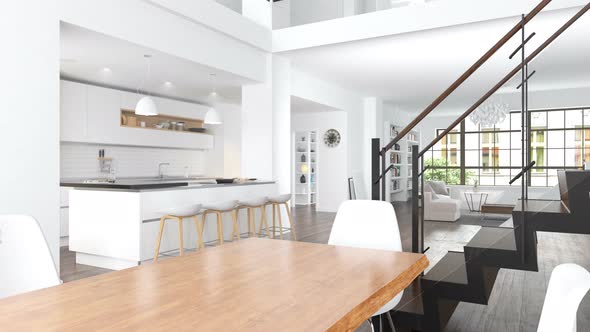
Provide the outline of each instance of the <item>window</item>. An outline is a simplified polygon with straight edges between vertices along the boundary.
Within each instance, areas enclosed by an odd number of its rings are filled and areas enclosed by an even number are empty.
[[[470,184],[476,181],[483,185],[508,185],[509,180],[520,172],[523,164],[521,126],[521,114],[519,110],[510,113],[503,122],[491,127],[481,127],[468,120],[450,132],[425,155],[425,165],[433,165],[432,173],[436,172],[441,180],[449,180],[463,184]],[[579,169],[585,160],[590,162],[590,109],[570,108],[567,109],[530,110],[531,135],[529,139],[531,159],[537,163],[529,174],[531,186],[551,186],[557,184],[557,169]],[[440,134],[443,130],[438,128],[436,135]],[[465,160],[461,160],[462,154]]]

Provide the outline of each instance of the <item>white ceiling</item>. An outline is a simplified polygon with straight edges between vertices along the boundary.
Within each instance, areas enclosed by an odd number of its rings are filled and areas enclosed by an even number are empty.
[[[155,94],[200,103],[207,103],[209,94],[215,85],[222,102],[235,103],[241,103],[241,86],[254,83],[245,78],[196,63],[95,32],[62,22],[60,26],[61,48],[61,64],[60,73],[62,77],[109,86],[133,90],[138,89],[146,75],[147,62],[144,58],[144,54],[151,54],[151,79],[145,82],[143,89]],[[214,80],[210,74],[215,74]]]
[[[429,104],[517,22],[518,17],[472,24],[327,46],[281,53],[291,59],[293,65],[322,78],[339,84],[362,95],[380,96],[387,102],[411,111],[419,111]],[[530,69],[538,71],[530,83],[531,90],[543,90],[560,88],[590,86],[590,37],[590,13],[578,21],[532,63]],[[517,59],[508,60],[508,56],[520,42],[520,35],[514,38],[447,100],[440,107],[447,110],[463,110],[480,97],[509,71],[517,65]],[[539,45],[577,11],[569,9],[541,14],[527,26],[527,31],[538,33],[527,45],[529,52]],[[500,91],[513,93],[518,82],[514,79]]]
[[[306,99],[295,96],[291,96],[291,112],[295,114],[301,114],[322,112],[333,111],[338,111],[338,109]]]

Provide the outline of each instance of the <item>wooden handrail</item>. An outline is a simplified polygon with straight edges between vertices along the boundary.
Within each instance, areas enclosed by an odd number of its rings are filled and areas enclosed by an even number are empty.
[[[556,39],[575,22],[590,9],[590,2],[586,5],[561,27],[533,52],[525,59],[524,63],[521,63],[510,72],[482,97],[471,107],[458,118],[446,129],[440,134],[418,154],[418,157],[422,157],[425,153],[437,143],[455,127],[458,125],[478,107],[484,102],[500,88],[510,80],[514,75],[520,71],[525,64],[527,64],[543,51],[548,46]]]
[[[396,137],[381,150],[380,154],[384,157],[384,153],[390,149],[402,138],[406,135],[419,123],[440,104],[465,81],[480,67],[520,30],[522,26],[522,21],[520,21],[515,26],[466,71],[450,86],[412,121],[398,133]],[[525,25],[533,18],[545,7],[552,1],[550,0],[543,0],[528,14],[527,14],[524,19]]]

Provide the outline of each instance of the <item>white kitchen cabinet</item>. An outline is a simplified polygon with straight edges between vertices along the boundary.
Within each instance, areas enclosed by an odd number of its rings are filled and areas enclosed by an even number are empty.
[[[89,141],[93,143],[116,144],[124,143],[126,139],[119,131],[120,125],[120,115],[121,93],[116,90],[93,86],[87,86],[88,114],[88,135]]]
[[[87,91],[86,93],[87,86],[83,84],[67,81],[61,81],[60,90],[60,141],[77,142],[83,142],[87,140],[87,129],[86,125],[87,121]]]
[[[61,187],[60,190],[60,237],[65,237],[69,236],[69,191],[72,188],[65,187]]]
[[[67,111],[68,115],[62,119],[62,127],[67,127],[65,135],[66,139],[62,135],[62,141],[87,142],[85,143],[140,146],[192,149],[212,149],[214,145],[214,136],[209,134],[198,134],[187,132],[152,130],[144,128],[133,128],[121,126],[121,109],[133,110],[141,95],[124,91],[64,81],[62,81],[64,105],[69,106],[62,113]],[[161,114],[191,118],[203,118],[208,108],[205,106],[163,98],[153,97]],[[74,114],[72,110],[79,108],[83,110],[83,116],[79,114]],[[77,96],[68,96],[72,94]]]

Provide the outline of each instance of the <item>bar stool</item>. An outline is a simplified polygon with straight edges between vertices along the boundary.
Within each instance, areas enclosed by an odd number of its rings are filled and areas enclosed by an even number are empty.
[[[266,236],[270,238],[269,229],[266,219],[266,213],[265,209],[267,205],[267,197],[257,197],[250,199],[244,200],[240,200],[236,209],[236,215],[242,209],[247,209],[248,235],[248,237],[258,235],[259,235],[262,230],[262,225],[264,224],[266,232]],[[256,228],[255,217],[255,210],[260,207],[261,217],[258,232]],[[238,239],[240,238],[241,234],[239,234]],[[239,222],[238,224],[238,232],[239,230]]]
[[[203,247],[202,238],[202,231],[201,226],[197,217],[201,208],[201,204],[196,204],[194,205],[167,209],[160,211],[163,215],[160,220],[159,231],[153,262],[157,262],[159,254],[161,241],[166,220],[174,219],[178,221],[179,229],[179,245],[180,255],[182,256],[184,251],[183,236],[183,218],[193,218],[195,222],[196,226],[198,239],[197,244],[197,248]]]
[[[288,202],[291,198],[291,194],[284,194],[272,197],[269,196],[267,205],[272,205],[273,217],[273,224],[272,228],[273,232],[273,238],[275,238],[275,233],[276,228],[275,223],[275,215],[278,210],[278,219],[279,223],[280,239],[283,240],[283,230],[290,230],[293,235],[293,240],[297,240],[293,222],[290,209]],[[280,207],[282,205],[284,205],[289,219],[290,227],[283,227]]]
[[[201,239],[205,227],[206,219],[207,214],[214,213],[217,215],[217,230],[218,242],[221,246],[224,243],[223,226],[222,222],[223,218],[223,213],[230,212],[232,213],[233,224],[232,241],[236,235],[239,239],[239,230],[237,222],[237,213],[236,209],[238,201],[236,200],[228,200],[230,201],[225,201],[202,204],[202,208],[204,209],[202,216]]]

